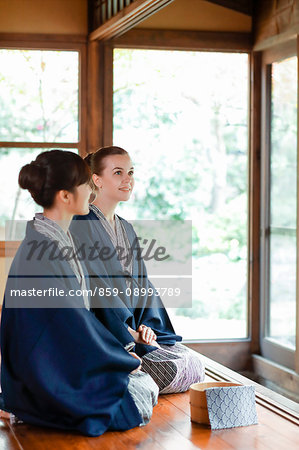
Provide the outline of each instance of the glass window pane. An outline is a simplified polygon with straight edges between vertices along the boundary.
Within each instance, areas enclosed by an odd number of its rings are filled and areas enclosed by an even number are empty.
[[[127,219],[193,219],[193,308],[169,309],[176,331],[187,339],[197,339],[238,338],[247,336],[246,298],[247,286],[247,145],[248,135],[247,122],[248,100],[248,56],[243,54],[211,53],[181,51],[139,50],[115,49],[114,57],[114,144],[123,147],[129,151],[134,162],[136,183],[134,196],[128,204],[123,204],[121,214]]]
[[[270,190],[270,258],[269,314],[266,319],[268,326],[267,335],[282,345],[295,349],[296,285],[296,232],[297,210],[297,56],[272,64],[272,88],[271,121]]]
[[[297,199],[296,191],[297,175],[297,56],[283,61],[272,64],[272,100],[271,109],[272,113],[271,120],[271,199],[270,207],[271,213],[271,225],[282,227],[289,227],[296,228],[296,221],[297,213],[296,209]]]
[[[78,52],[72,51],[6,50],[0,50],[0,141],[47,142],[78,142],[78,75],[79,65]]]
[[[5,234],[5,220],[31,220],[36,212],[42,211],[42,207],[35,204],[30,195],[29,192],[19,188],[18,183],[18,177],[20,169],[25,165],[29,163],[37,157],[44,149],[16,148],[12,148],[6,149],[0,148],[0,177],[1,181],[0,200],[0,241],[8,238]],[[70,151],[79,152],[75,149]]]
[[[294,232],[294,236],[272,234],[270,241],[271,254],[270,277],[270,299],[271,297],[269,316],[269,336],[282,345],[291,348],[295,348],[296,308],[296,237]]]

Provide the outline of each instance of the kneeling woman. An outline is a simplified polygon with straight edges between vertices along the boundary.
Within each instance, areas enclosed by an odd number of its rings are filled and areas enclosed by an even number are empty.
[[[107,429],[124,430],[146,423],[150,418],[153,406],[157,402],[158,388],[150,377],[139,371],[140,361],[136,355],[128,353],[121,344],[95,317],[89,309],[88,287],[85,276],[85,268],[76,255],[76,246],[68,228],[74,214],[87,214],[88,210],[90,172],[86,163],[77,155],[69,151],[54,150],[41,153],[35,160],[21,169],[18,182],[22,188],[28,189],[36,203],[44,207],[43,214],[36,214],[33,221],[27,223],[26,235],[13,261],[8,277],[2,314],[1,331],[1,360],[2,409],[12,413],[25,422],[79,432],[92,436],[100,435]]]
[[[183,338],[176,335],[168,315],[159,296],[157,296],[148,278],[144,262],[137,251],[133,251],[133,259],[122,254],[124,248],[128,255],[132,255],[133,242],[138,242],[132,225],[114,213],[119,201],[129,200],[134,184],[134,172],[132,162],[127,152],[120,147],[105,147],[92,154],[88,155],[86,159],[91,168],[93,181],[96,188],[96,198],[90,206],[90,211],[88,215],[74,218],[71,228],[81,242],[91,248],[96,242],[99,249],[109,249],[110,258],[93,257],[86,261],[93,292],[102,292],[102,301],[95,313],[99,320],[125,345],[129,345],[132,340],[136,343],[136,353],[142,357],[142,370],[150,374],[160,388],[160,393],[170,393],[187,391],[192,383],[202,381],[204,377],[204,367],[198,356],[177,342]],[[152,295],[136,295],[135,292],[141,292],[141,287],[145,293],[155,293]],[[133,287],[131,296],[127,295],[131,289],[126,289],[128,285]],[[105,293],[113,292],[112,296],[105,298]],[[139,289],[134,289],[135,284]],[[79,224],[83,220],[87,222]],[[113,295],[119,292],[119,296]]]

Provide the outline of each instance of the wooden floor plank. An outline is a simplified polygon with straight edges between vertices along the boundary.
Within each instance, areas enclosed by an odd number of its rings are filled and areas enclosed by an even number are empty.
[[[49,429],[41,428],[23,424],[14,425],[14,432],[18,441],[21,445],[21,448],[25,450],[63,450],[67,449],[78,450],[84,450],[98,448],[93,445],[93,438],[89,438],[87,437]]]
[[[179,394],[166,394],[159,397],[161,398],[165,398],[176,407],[184,412],[190,416],[189,392],[189,391],[186,392],[178,395]],[[215,380],[208,376],[205,376],[204,382],[215,382]]]
[[[0,450],[21,450],[21,447],[14,435],[11,431],[8,420],[2,419],[4,420],[0,420]]]
[[[176,408],[175,408],[161,397],[160,398],[158,404],[154,409],[154,413],[150,422],[146,427],[146,431],[161,445],[163,449],[193,450],[197,448],[190,440],[182,435],[172,424],[178,417],[182,413]],[[164,413],[167,409],[167,414]]]
[[[264,407],[257,406],[258,418],[261,423],[266,423],[268,427],[272,429],[272,431],[278,434],[290,436],[295,433],[299,443],[299,427],[293,423],[283,418],[276,414],[274,414],[268,409]],[[299,444],[298,446],[299,449]]]
[[[213,450],[228,450],[234,448],[219,438],[214,436],[212,431],[208,426],[192,423],[190,417],[189,397],[186,393],[183,397],[185,405],[185,409],[189,408],[187,413],[181,409],[177,408],[171,403],[171,408],[165,408],[165,404],[170,403],[168,400],[168,396],[164,396],[164,402],[161,406],[161,412],[165,418],[169,421],[172,427],[174,428],[197,447],[203,448],[207,448],[208,444],[212,446]],[[175,409],[176,411],[175,417],[173,413],[168,414]],[[183,401],[177,402],[182,406]]]
[[[169,394],[159,397],[161,398],[165,397],[164,398],[175,407],[183,412],[189,416],[191,416],[190,415],[189,392],[181,394]]]
[[[183,410],[184,411],[189,420],[184,427],[181,425],[181,432],[186,434],[189,433],[189,440],[201,448],[210,448],[214,450],[231,449],[239,448],[243,450],[248,450],[256,448],[264,448],[262,447],[255,447],[256,437],[258,430],[254,428],[256,426],[229,429],[223,430],[211,430],[209,427],[194,423],[190,423],[190,411],[189,398],[188,394],[178,396],[174,395],[169,397],[169,402],[170,400],[174,407],[177,404],[184,415]],[[244,430],[249,429],[250,427],[249,440],[248,436],[244,437]],[[240,448],[236,445],[240,445]],[[166,396],[168,400],[168,396]]]
[[[145,448],[149,450],[158,449],[156,450],[164,449],[160,445],[158,441],[154,439],[154,437],[149,434],[146,426],[144,427],[140,427],[124,432],[107,432],[103,435],[95,439],[97,439],[98,448],[103,448],[120,450],[134,449],[136,448],[141,449]]]
[[[223,430],[216,430],[212,431],[208,428],[204,429],[201,425],[195,424],[191,424],[187,422],[179,424],[181,433],[187,437],[189,432],[191,442],[203,448],[219,449],[232,448],[239,448],[243,450],[260,449],[277,449],[281,450],[294,448],[299,448],[299,428],[294,424],[286,420],[261,406],[257,405],[259,424],[250,426]],[[164,395],[165,399],[187,416],[190,414],[190,407],[187,393],[182,395]],[[175,421],[172,425],[176,426]]]
[[[7,420],[0,421],[0,449],[19,450],[90,450],[94,449],[109,450],[132,450],[136,449],[149,450],[192,450],[196,449],[219,450],[297,450],[299,441],[299,427],[262,406],[257,404],[259,425],[212,431],[209,427],[191,422],[190,416],[189,393],[169,395],[160,395],[158,404],[154,409],[153,416],[149,424],[144,427],[140,427],[124,432],[107,432],[98,438],[89,438],[76,434],[22,424],[11,425]]]

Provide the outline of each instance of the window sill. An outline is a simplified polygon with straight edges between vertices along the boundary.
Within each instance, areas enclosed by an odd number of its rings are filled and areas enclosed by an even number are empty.
[[[288,399],[281,395],[243,376],[203,355],[200,355],[206,367],[206,375],[218,381],[223,381],[236,382],[245,385],[254,385],[256,392],[256,403],[266,408],[299,426],[299,407],[298,403]]]

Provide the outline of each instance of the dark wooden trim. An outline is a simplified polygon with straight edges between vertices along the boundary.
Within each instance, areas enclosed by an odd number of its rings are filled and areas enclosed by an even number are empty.
[[[76,48],[82,44],[86,44],[87,40],[87,35],[61,34],[51,34],[17,33],[0,33],[0,48],[27,48],[31,49],[50,48],[56,48],[60,49],[65,47],[65,50]]]
[[[113,40],[114,47],[123,48],[152,49],[175,50],[194,50],[217,51],[242,52],[248,52],[252,50],[252,33],[229,32],[189,31],[173,30],[134,29],[123,35]]]
[[[264,52],[262,58],[262,108],[261,125],[262,129],[261,144],[261,230],[261,258],[260,309],[260,339],[261,355],[264,351],[264,339],[267,333],[267,325],[266,321],[268,314],[268,297],[269,275],[269,240],[268,235],[270,210],[269,212],[270,188],[270,133],[271,111],[271,66],[265,61]]]
[[[0,141],[0,149],[3,148],[73,148],[71,149],[80,147],[80,142],[69,143],[51,142],[20,142],[14,141],[16,142],[8,141],[10,142]]]
[[[103,71],[104,89],[103,93],[104,103],[103,128],[103,146],[113,145],[113,49],[112,45],[107,43],[104,48],[104,62]]]
[[[296,337],[296,341],[295,358],[294,367],[295,371],[299,374],[299,258],[299,199],[299,115],[297,110],[297,251],[297,257],[296,280]],[[297,105],[299,101],[299,71],[298,56],[297,59]],[[297,45],[297,57],[299,54],[299,36],[298,34],[296,43]]]
[[[93,28],[93,26],[95,19],[94,1],[95,0],[87,0],[88,16],[88,31],[89,33],[92,32]]]
[[[84,45],[79,52],[79,98],[78,113],[79,135],[79,147],[78,145],[79,154],[84,157],[87,152],[87,45]]]
[[[271,127],[272,105],[272,66],[266,63],[265,68],[265,143],[265,176],[264,180],[265,186],[265,206],[263,210],[265,217],[264,228],[265,252],[264,256],[265,274],[263,280],[265,284],[264,291],[263,317],[264,319],[262,323],[262,337],[265,338],[269,334],[270,304],[269,300],[270,294],[270,243],[269,234],[271,219],[271,210],[270,206],[271,198]]]
[[[253,12],[253,0],[206,0],[210,3],[214,3],[221,6],[247,15],[252,16]]]
[[[252,53],[250,64],[250,128],[249,161],[249,186],[248,190],[249,196],[249,209],[248,218],[249,222],[248,245],[248,259],[249,265],[248,278],[248,317],[250,318],[249,333],[251,337],[251,353],[259,353],[260,349],[260,316],[259,312],[260,306],[260,210],[261,204],[260,200],[261,190],[260,182],[261,166],[261,67],[261,53]]]
[[[174,0],[135,0],[133,3],[127,6],[113,17],[100,26],[95,30],[90,33],[89,38],[91,41],[96,40],[105,40],[113,38],[126,32],[135,26],[173,1]]]
[[[104,51],[104,45],[99,42],[96,41],[88,43],[88,71],[87,76],[88,80],[87,93],[88,110],[87,129],[87,153],[92,152],[103,146],[103,119],[104,113],[103,84],[104,84],[103,77]]]
[[[199,341],[197,342],[185,340],[183,342],[186,346],[226,366],[233,370],[240,371],[249,369],[251,364],[251,344],[249,339],[239,340],[235,340]]]
[[[271,92],[272,88],[271,73],[271,63],[296,55],[297,51],[296,41],[292,40],[275,48],[267,50],[262,53],[262,128],[263,132],[262,137],[262,152],[261,156],[262,162],[262,186],[261,209],[262,213],[261,220],[261,298],[261,311],[260,315],[261,319],[261,325],[260,329],[261,351],[261,355],[291,369],[295,369],[296,360],[296,356],[292,350],[283,347],[269,338],[269,285],[270,255],[269,251],[270,209],[270,187],[271,139]],[[297,308],[298,306],[298,286],[297,288]],[[298,282],[298,271],[297,273],[297,284]]]
[[[88,87],[87,91],[88,99],[88,119],[87,123],[88,133],[88,145],[87,152],[93,152],[104,145],[112,145],[113,135],[113,49],[110,42],[103,42],[93,41],[88,44]]]

